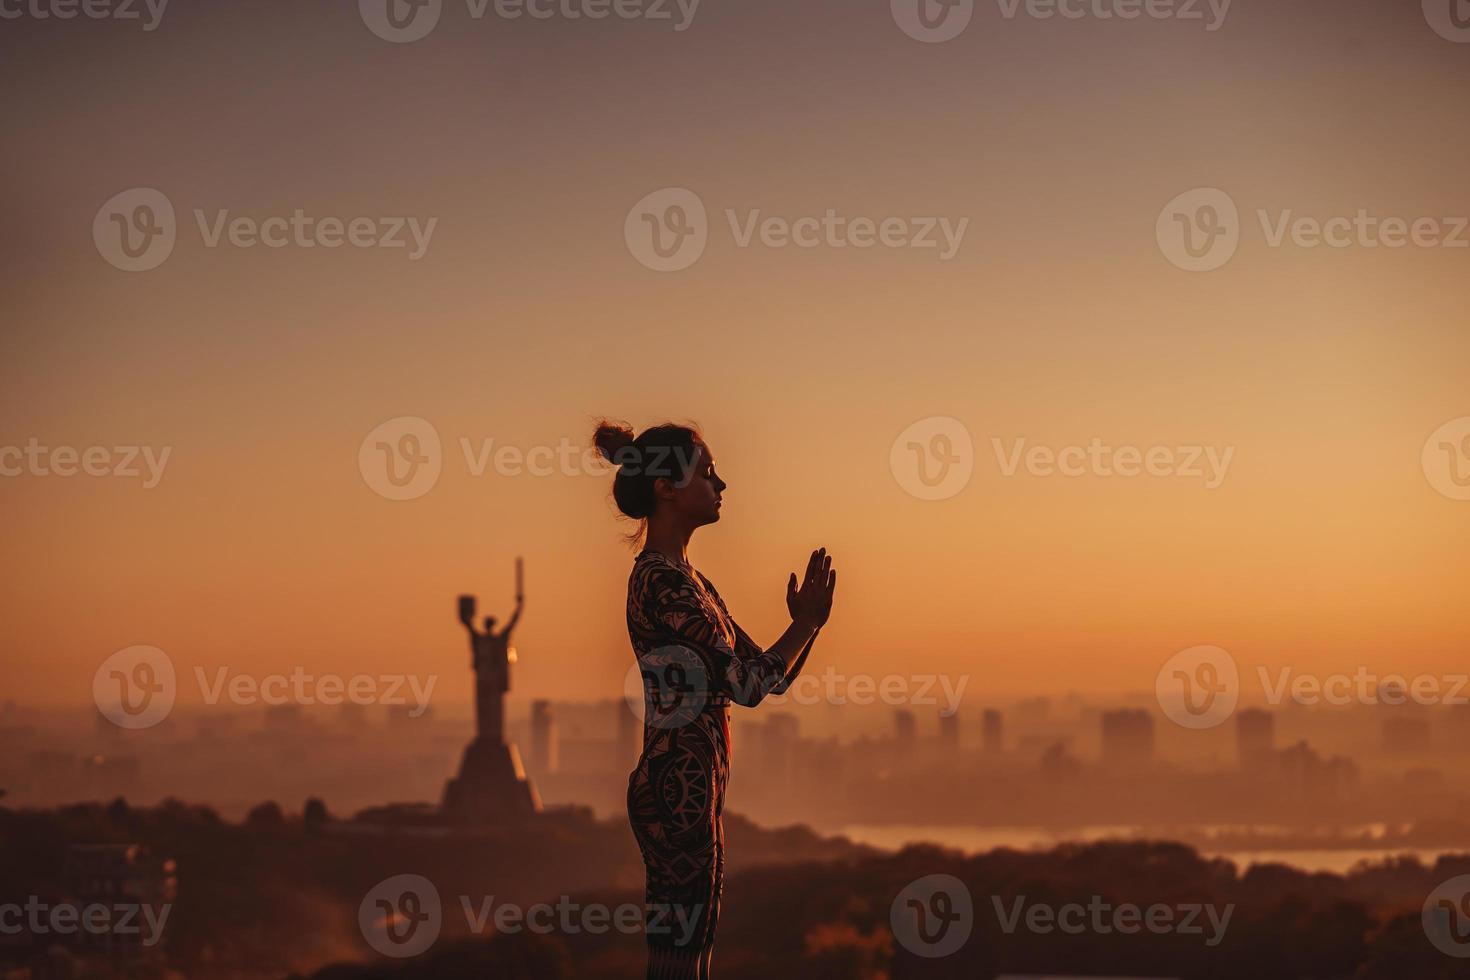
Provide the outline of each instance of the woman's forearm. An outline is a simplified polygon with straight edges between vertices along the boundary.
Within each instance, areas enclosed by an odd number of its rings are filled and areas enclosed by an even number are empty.
[[[817,638],[821,632],[819,627],[805,643],[796,661],[787,671],[782,680],[772,692],[779,695],[784,694],[796,680],[804,666]]]
[[[794,621],[767,652],[777,654],[784,663],[785,673],[788,675],[814,639],[819,627]]]

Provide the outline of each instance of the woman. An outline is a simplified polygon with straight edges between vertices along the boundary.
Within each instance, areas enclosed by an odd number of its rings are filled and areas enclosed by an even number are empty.
[[[794,681],[831,609],[836,576],[824,548],[813,552],[801,583],[793,573],[787,583],[787,606],[793,621],[774,645],[764,650],[735,623],[714,585],[688,562],[688,544],[695,529],[718,521],[725,482],[716,474],[713,455],[696,429],[669,424],[650,428],[636,438],[628,427],[603,421],[593,439],[601,454],[618,466],[612,493],[621,512],[640,523],[633,540],[644,539],[628,581],[627,626],[645,685],[644,743],[628,789],[629,818],[645,863],[647,879],[646,934],[649,951],[648,979],[708,978],[724,870],[723,804],[730,763],[729,704],[753,707],[769,693],[781,693]]]

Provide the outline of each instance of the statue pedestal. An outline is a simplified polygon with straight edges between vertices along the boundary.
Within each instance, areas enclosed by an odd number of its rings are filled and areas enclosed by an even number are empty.
[[[443,812],[453,823],[476,824],[504,822],[535,815],[541,811],[541,801],[532,783],[527,779],[518,753],[514,745],[477,739],[467,746],[458,775],[446,784],[443,800]]]

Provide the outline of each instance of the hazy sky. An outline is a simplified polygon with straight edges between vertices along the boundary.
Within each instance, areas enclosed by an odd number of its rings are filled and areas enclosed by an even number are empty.
[[[134,643],[160,646],[182,671],[438,673],[446,706],[469,698],[468,654],[453,598],[473,590],[487,611],[509,612],[514,555],[526,556],[528,596],[513,696],[615,696],[632,661],[622,614],[630,558],[602,475],[473,475],[460,446],[585,447],[595,416],[700,422],[729,484],[722,522],[697,534],[693,554],[748,630],[770,642],[784,625],[783,580],[817,544],[831,548],[841,573],[836,609],[813,663],[849,672],[971,674],[970,693],[1151,690],[1158,665],[1180,648],[1218,643],[1245,665],[1440,672],[1465,670],[1468,503],[1437,491],[1420,459],[1431,432],[1470,413],[1469,247],[1371,247],[1358,230],[1345,248],[1270,241],[1283,219],[1433,218],[1445,238],[1470,210],[1469,46],[1439,35],[1417,3],[1237,0],[1214,31],[1205,20],[1098,18],[1040,18],[981,1],[963,34],[938,44],[906,36],[886,2],[703,0],[683,31],[667,19],[506,19],[447,0],[432,32],[409,44],[376,37],[354,3],[172,2],[157,22],[21,17],[0,20],[6,140],[0,353],[0,447],[170,447],[162,478],[4,476],[3,699],[82,704],[105,657]],[[1004,474],[1015,446],[1083,447],[1095,438],[1108,447],[1210,447],[1231,457],[1221,477]],[[406,248],[208,245],[218,222],[292,217],[369,219],[376,235],[403,217],[432,230],[418,259]],[[821,217],[903,219],[901,235],[968,222],[951,258],[937,248],[740,245],[751,219]],[[402,416],[427,419],[442,440],[441,477],[422,497],[388,501],[363,476],[358,449],[377,425]],[[1209,273],[1179,269],[1155,235],[1167,203],[1194,188],[1219,188],[1239,210],[1235,256]],[[176,210],[174,251],[148,272],[117,269],[93,240],[103,203],[132,188],[155,188]],[[889,464],[899,433],[931,416],[959,419],[973,443],[973,477],[954,497],[922,501]],[[634,204],[663,188],[687,188],[706,208],[704,254],[680,272],[647,269],[624,236]]]

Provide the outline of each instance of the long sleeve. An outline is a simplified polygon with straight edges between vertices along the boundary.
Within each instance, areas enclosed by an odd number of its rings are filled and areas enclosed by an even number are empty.
[[[751,708],[782,684],[786,671],[784,662],[775,652],[766,652],[730,619],[735,641],[732,647],[722,626],[700,596],[692,580],[679,570],[662,563],[649,562],[646,572],[646,616],[675,642],[691,650],[699,659],[710,694],[727,696],[737,704]],[[728,619],[728,613],[716,593],[713,597]]]

